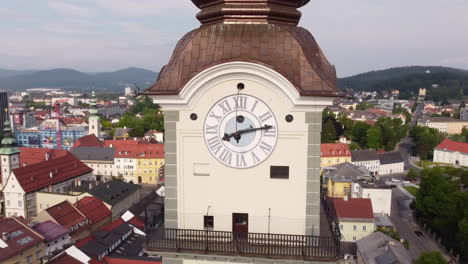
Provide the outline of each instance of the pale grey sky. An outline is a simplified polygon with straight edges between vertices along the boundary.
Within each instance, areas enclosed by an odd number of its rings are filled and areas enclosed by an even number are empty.
[[[195,18],[197,10],[190,0],[16,0],[3,2],[0,8],[0,28],[0,68],[17,69],[35,69],[72,68],[86,72],[114,70],[132,66],[158,71],[168,60],[177,41],[187,32],[200,25]],[[336,66],[339,77],[390,67],[410,65],[441,65],[468,69],[468,0],[312,0],[309,4],[301,9],[303,17],[300,25],[311,31],[329,59]]]

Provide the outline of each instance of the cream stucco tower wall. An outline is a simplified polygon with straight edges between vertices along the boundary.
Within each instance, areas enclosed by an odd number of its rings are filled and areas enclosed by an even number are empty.
[[[156,103],[160,104],[165,114],[166,161],[165,228],[194,229],[203,229],[203,215],[214,215],[214,231],[232,231],[232,213],[249,213],[249,232],[291,234],[320,235],[320,141],[322,109],[332,104],[333,97],[301,97],[296,88],[280,74],[269,68],[259,64],[244,62],[229,62],[208,68],[191,79],[178,95],[165,95],[151,96]],[[234,169],[219,163],[209,152],[203,138],[203,124],[210,108],[216,102],[225,96],[237,94],[237,83],[242,83],[246,86],[242,93],[258,97],[271,107],[278,124],[278,142],[271,156],[258,166],[248,169]],[[270,166],[290,166],[290,179],[270,179]],[[290,123],[285,120],[287,114],[293,115],[294,120]],[[190,119],[191,114],[195,114],[199,117],[195,120]]]

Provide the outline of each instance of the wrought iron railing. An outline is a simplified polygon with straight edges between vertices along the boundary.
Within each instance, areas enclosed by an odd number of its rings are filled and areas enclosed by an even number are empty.
[[[256,233],[237,233],[222,231],[194,230],[180,229],[159,228],[157,229],[147,229],[147,234],[146,249],[156,251],[171,251],[192,253],[230,255],[285,259],[322,260],[335,260],[339,258],[340,252],[334,237],[327,237],[295,235]]]

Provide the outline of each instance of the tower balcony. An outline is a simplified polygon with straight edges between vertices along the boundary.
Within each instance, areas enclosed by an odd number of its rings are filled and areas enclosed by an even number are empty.
[[[260,233],[237,233],[226,231],[194,230],[184,229],[157,228],[155,229],[147,229],[146,251],[159,252],[159,253],[170,252],[193,254],[233,256],[280,259],[289,259],[311,261],[335,261],[340,258],[340,242],[334,237],[327,237],[300,235],[274,234]]]

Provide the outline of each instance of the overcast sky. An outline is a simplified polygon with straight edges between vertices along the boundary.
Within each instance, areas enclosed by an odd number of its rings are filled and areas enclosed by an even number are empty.
[[[2,2],[0,9],[0,68],[15,69],[36,69],[69,68],[90,72],[115,70],[132,66],[158,71],[168,60],[177,41],[187,32],[199,26],[195,16],[197,9],[190,0],[15,0]],[[303,16],[300,25],[308,29],[315,37],[328,58],[336,66],[339,77],[347,76],[367,71],[407,65],[441,65],[468,69],[468,0],[312,0],[309,4],[301,9]]]

